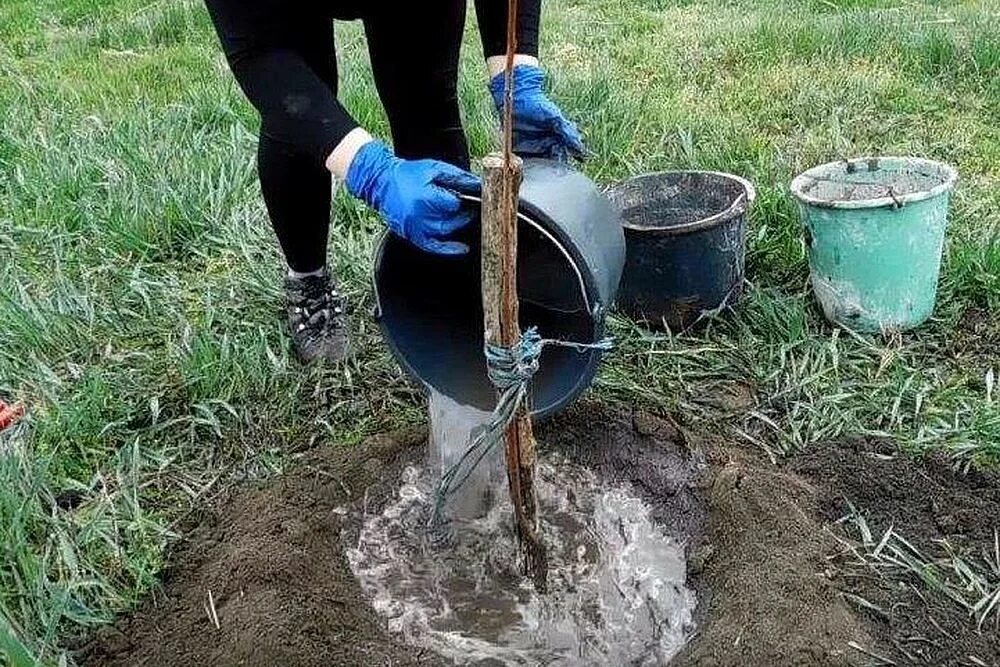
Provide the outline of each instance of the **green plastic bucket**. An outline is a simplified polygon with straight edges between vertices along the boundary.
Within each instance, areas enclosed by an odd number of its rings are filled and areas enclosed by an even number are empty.
[[[867,332],[911,329],[921,324],[932,315],[937,291],[950,196],[958,175],[949,165],[918,158],[886,157],[854,159],[831,163],[808,170],[794,179],[790,188],[800,204],[808,249],[811,281],[816,296],[828,320],[854,330]]]

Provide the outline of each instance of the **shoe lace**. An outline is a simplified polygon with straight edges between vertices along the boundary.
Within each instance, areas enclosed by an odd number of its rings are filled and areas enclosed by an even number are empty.
[[[315,285],[309,285],[304,288],[302,301],[292,309],[298,320],[296,329],[299,333],[309,327],[318,327],[324,329],[343,327],[344,302],[343,297],[332,283],[324,281]]]

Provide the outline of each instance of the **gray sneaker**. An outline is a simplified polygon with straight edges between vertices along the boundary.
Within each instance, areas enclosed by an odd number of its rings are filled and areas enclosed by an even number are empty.
[[[298,278],[286,278],[288,322],[295,352],[299,359],[305,363],[320,361],[338,362],[347,355],[349,340],[344,299],[326,272],[321,275]]]

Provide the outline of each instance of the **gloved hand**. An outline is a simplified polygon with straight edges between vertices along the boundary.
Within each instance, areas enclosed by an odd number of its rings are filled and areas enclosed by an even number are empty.
[[[513,147],[516,154],[523,156],[541,156],[565,160],[569,155],[582,160],[586,151],[579,130],[544,93],[545,74],[539,67],[521,64],[513,69]],[[490,89],[496,107],[502,118],[505,101],[505,75],[502,71],[490,80]]]
[[[434,160],[406,160],[398,158],[382,143],[373,141],[364,145],[353,158],[346,175],[345,184],[349,192],[365,202],[380,213],[391,230],[427,252],[445,255],[456,255],[468,252],[466,244],[442,240],[469,223],[473,217],[471,211],[463,209],[463,202],[456,193],[477,194],[481,191],[481,180],[472,174],[447,163]]]

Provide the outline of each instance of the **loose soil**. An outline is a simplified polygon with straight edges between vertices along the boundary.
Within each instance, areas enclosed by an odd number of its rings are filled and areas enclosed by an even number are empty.
[[[407,431],[369,440],[357,449],[321,448],[309,453],[292,472],[266,486],[241,490],[221,502],[173,555],[161,592],[116,628],[104,628],[82,654],[81,664],[98,666],[135,665],[151,666],[218,665],[329,667],[335,665],[439,665],[433,657],[399,644],[386,635],[383,623],[365,601],[340,547],[341,517],[334,511],[352,498],[363,501],[391,487],[399,462],[416,457],[427,436],[424,431]]]
[[[1000,512],[1000,480],[979,475],[961,476],[937,459],[916,463],[875,442],[819,444],[780,469],[746,450],[690,440],[667,419],[633,409],[583,403],[539,428],[539,441],[574,458],[610,481],[631,483],[651,506],[656,519],[669,532],[687,540],[691,581],[699,593],[698,633],[671,665],[690,667],[862,666],[879,663],[853,645],[901,664],[1000,666],[995,634],[979,634],[958,605],[921,590],[915,582],[885,581],[848,559],[837,520],[847,513],[847,500],[864,513],[875,531],[891,526],[922,548],[941,538],[991,545]],[[344,542],[352,532],[350,505],[376,511],[394,494],[403,466],[422,460],[427,433],[417,430],[376,437],[356,448],[318,447],[277,481],[236,491],[217,505],[174,552],[161,592],[116,626],[104,628],[83,645],[77,657],[83,665],[163,667],[177,665],[439,665],[442,660],[417,648],[403,646],[386,632],[384,622],[369,608],[344,556]],[[880,614],[849,601],[859,597],[890,613]]]
[[[957,471],[948,457],[940,452],[928,455],[919,464],[900,452],[889,442],[860,440],[820,446],[789,464],[796,473],[814,481],[821,489],[819,514],[830,523],[850,513],[852,505],[865,518],[873,535],[880,536],[891,528],[926,555],[942,555],[941,540],[945,540],[960,553],[994,557],[996,531],[1000,528],[1000,475]],[[883,578],[842,550],[830,565],[838,572],[838,586],[858,596],[877,609],[862,605],[857,607],[882,649],[878,653],[902,665],[1000,665],[1000,619],[996,616],[977,633],[975,621],[944,595],[927,591],[915,577]]]

